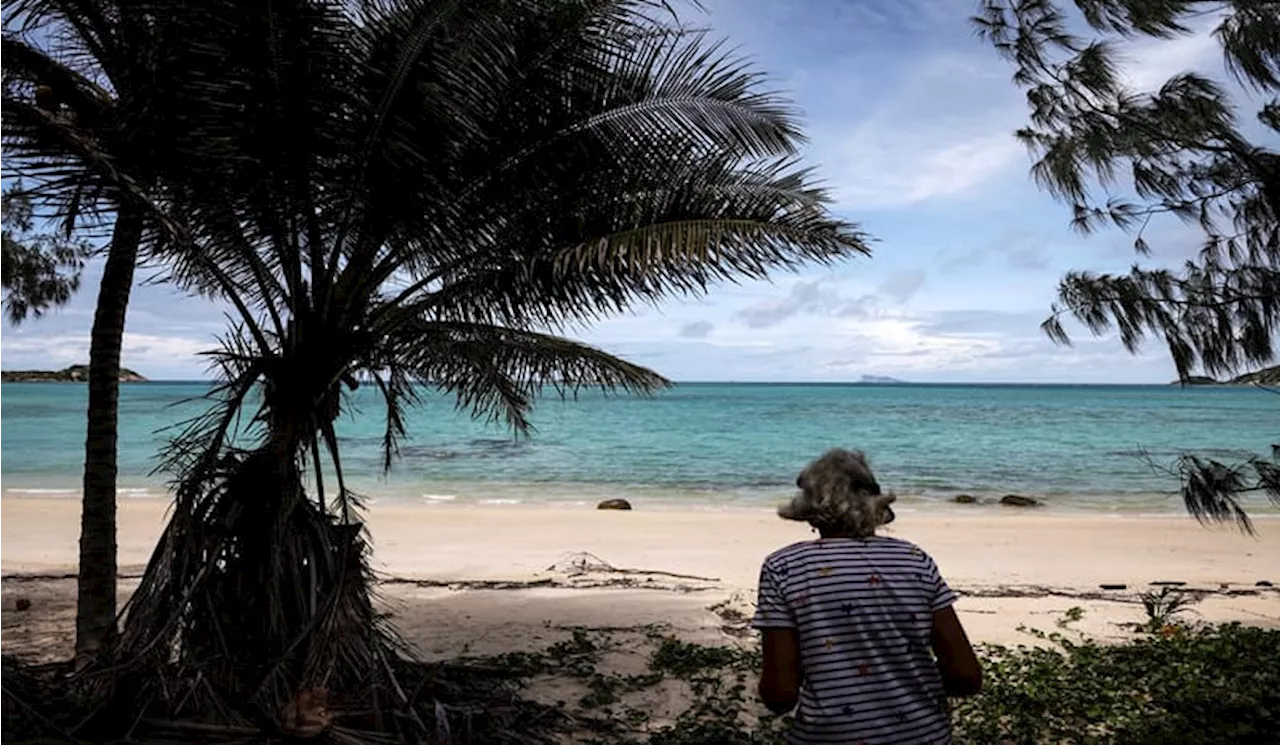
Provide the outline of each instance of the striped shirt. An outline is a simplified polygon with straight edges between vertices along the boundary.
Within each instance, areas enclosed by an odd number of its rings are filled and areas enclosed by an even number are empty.
[[[858,745],[951,744],[949,718],[940,674],[931,652],[932,612],[951,606],[957,598],[942,578],[933,560],[915,544],[894,538],[875,536],[861,539],[839,538],[796,543],[772,553],[761,568],[757,608],[752,624],[757,629],[796,628],[798,633],[803,680],[795,724],[787,736],[790,744],[847,743]]]

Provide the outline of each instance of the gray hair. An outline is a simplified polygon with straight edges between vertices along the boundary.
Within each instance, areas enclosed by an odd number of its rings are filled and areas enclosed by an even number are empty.
[[[779,508],[778,515],[784,519],[808,522],[820,530],[858,537],[872,536],[877,527],[891,522],[895,517],[889,506],[896,498],[893,494],[883,494],[862,451],[839,449],[832,449],[807,465],[797,479],[798,494],[788,503]]]

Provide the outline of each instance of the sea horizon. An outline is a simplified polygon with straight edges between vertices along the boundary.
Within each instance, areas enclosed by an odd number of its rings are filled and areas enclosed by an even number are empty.
[[[1196,452],[1228,462],[1268,451],[1274,439],[1274,398],[1248,387],[1135,384],[843,382],[737,382],[685,381],[650,396],[606,395],[587,387],[576,397],[545,396],[532,409],[533,432],[526,438],[455,411],[451,400],[432,391],[408,416],[409,434],[390,473],[381,473],[381,425],[373,389],[361,387],[352,398],[355,413],[339,420],[345,470],[354,489],[379,504],[584,505],[616,497],[656,507],[770,508],[792,493],[796,471],[829,446],[865,449],[884,487],[897,493],[902,510],[937,509],[964,493],[991,504],[1007,493],[1034,497],[1052,511],[1140,514],[1181,512],[1175,479],[1152,469],[1171,464],[1181,452]],[[3,495],[72,498],[79,493],[83,452],[84,384],[3,383]],[[166,476],[155,472],[157,454],[177,424],[200,410],[199,387],[209,381],[145,381],[121,386],[120,493],[123,498],[167,498]],[[1262,497],[1249,507],[1260,516],[1274,511]]]
[[[920,381],[904,380],[882,381],[854,380],[679,380],[671,379],[673,385],[811,386],[864,386],[887,387],[905,386],[1016,387],[1070,387],[1111,388],[1115,387],[1228,388],[1255,387],[1244,384],[1234,384],[1221,382],[1214,384],[1180,384],[1175,380],[1163,382],[1086,382],[1064,381]],[[177,378],[148,378],[141,381],[122,381],[121,386],[133,386],[158,384],[189,385],[203,384],[210,385],[217,383],[217,379]],[[86,381],[60,380],[42,380],[38,381],[5,381],[2,385],[56,385],[85,386]],[[31,372],[38,370],[2,370],[6,373]],[[581,387],[593,387],[584,382]]]

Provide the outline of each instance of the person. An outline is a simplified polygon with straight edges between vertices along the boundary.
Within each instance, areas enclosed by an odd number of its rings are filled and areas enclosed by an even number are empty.
[[[906,540],[874,535],[876,528],[893,520],[893,495],[882,493],[863,452],[839,449],[828,452],[805,467],[797,480],[798,494],[777,512],[784,519],[808,522],[821,537],[793,544],[769,554],[761,567],[757,606],[752,625],[762,632],[763,663],[758,693],[773,713],[785,714],[798,706],[788,737],[789,743],[919,744],[948,745],[952,742],[946,696],[975,695],[981,688],[981,668],[953,607],[956,598],[929,555]]]

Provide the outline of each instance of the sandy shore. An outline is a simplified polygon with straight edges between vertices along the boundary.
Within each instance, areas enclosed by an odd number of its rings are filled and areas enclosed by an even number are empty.
[[[464,648],[479,653],[542,645],[549,627],[622,627],[659,623],[704,639],[742,630],[741,615],[750,613],[760,559],[776,547],[812,536],[805,526],[784,522],[765,511],[601,511],[569,508],[379,505],[369,512],[376,568],[391,580],[381,588],[403,631],[429,656],[449,656]],[[1225,529],[1207,529],[1186,518],[1045,515],[998,508],[979,508],[972,514],[908,514],[884,532],[916,542],[932,554],[962,599],[957,607],[973,638],[982,642],[1019,643],[1030,641],[1019,625],[1051,629],[1068,607],[1084,607],[1084,618],[1071,627],[1098,638],[1119,639],[1129,635],[1122,625],[1144,617],[1136,594],[1158,581],[1179,581],[1205,594],[1193,611],[1204,619],[1280,627],[1280,591],[1255,586],[1263,580],[1280,584],[1280,520],[1260,520],[1256,539]],[[13,623],[25,622],[10,611],[19,592],[39,596],[46,607],[70,607],[70,583],[19,581],[13,575],[63,575],[75,572],[79,504],[73,500],[4,498],[0,560],[5,576],[6,648],[23,634]],[[119,541],[121,572],[136,575],[145,563],[165,518],[166,502],[128,499],[121,504]],[[1125,591],[1101,591],[1103,583],[1128,585]]]
[[[805,526],[783,522],[768,512],[691,510],[614,512],[562,507],[458,506],[399,507],[379,504],[369,514],[383,612],[391,613],[398,629],[426,660],[546,649],[584,628],[596,653],[591,680],[622,680],[651,673],[654,655],[668,637],[701,644],[754,647],[756,635],[748,628],[759,562],[774,548],[812,536]],[[1159,581],[1180,581],[1197,596],[1190,620],[1229,621],[1280,628],[1280,589],[1256,586],[1259,581],[1280,582],[1280,520],[1259,520],[1259,536],[1252,539],[1226,529],[1203,529],[1191,519],[1054,515],[991,507],[971,513],[902,514],[888,533],[917,542],[932,554],[961,599],[956,607],[972,638],[982,643],[1043,644],[1023,627],[1113,642],[1133,637],[1130,625],[1146,618],[1138,594]],[[73,500],[4,498],[0,503],[0,564],[3,570],[2,650],[33,662],[69,658],[72,649],[79,504]],[[679,722],[700,698],[689,682],[668,678],[621,694],[609,712],[644,712],[639,736]],[[129,499],[121,504],[119,545],[122,575],[137,577],[165,520],[165,502]],[[554,673],[531,679],[524,695],[548,705],[564,704],[580,724],[600,714],[588,678]],[[563,742],[599,741],[588,727]],[[122,602],[138,584],[127,577],[119,587]],[[1084,609],[1078,621],[1063,623],[1070,608]],[[737,684],[753,686],[751,673],[737,672]],[[1101,590],[1103,584],[1126,584],[1124,591]],[[747,711],[758,717],[765,710],[753,702]]]

